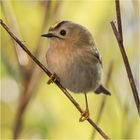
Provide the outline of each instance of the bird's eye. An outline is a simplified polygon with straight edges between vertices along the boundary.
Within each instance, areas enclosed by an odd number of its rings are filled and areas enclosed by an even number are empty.
[[[66,35],[66,31],[65,30],[61,30],[60,33],[60,35],[65,36]]]

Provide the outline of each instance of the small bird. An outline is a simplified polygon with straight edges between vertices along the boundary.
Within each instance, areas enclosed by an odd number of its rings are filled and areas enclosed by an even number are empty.
[[[92,91],[96,94],[98,94],[102,93],[106,95],[111,95],[109,91],[101,84],[103,69],[102,60],[97,48],[96,47],[94,40],[90,32],[84,27],[80,25],[70,21],[62,21],[49,28],[49,30],[47,34],[43,34],[42,37],[46,37],[50,39],[49,46],[46,56],[47,66],[49,70],[50,70],[52,74],[50,80],[49,78],[48,84],[56,80],[60,80],[58,81],[67,89],[75,93],[84,93],[85,97],[86,106],[86,110],[82,113],[80,118],[79,121],[83,121],[89,118],[89,113],[87,95],[88,91]]]

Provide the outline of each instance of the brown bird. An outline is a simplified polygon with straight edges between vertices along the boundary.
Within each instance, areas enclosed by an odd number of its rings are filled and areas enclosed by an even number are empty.
[[[90,91],[94,91],[94,93],[98,94],[102,93],[106,95],[111,95],[109,91],[101,84],[102,74],[103,69],[101,57],[96,46],[93,38],[90,32],[84,27],[78,24],[74,23],[70,21],[63,21],[50,28],[48,33],[43,35],[42,36],[50,39],[50,43],[49,48],[47,52],[46,59],[48,68],[52,73],[51,80],[50,78],[49,83],[58,79],[63,86],[71,91],[75,93],[84,93],[85,97],[86,105],[86,109],[81,115],[80,121],[84,121],[84,120],[88,119],[89,115],[88,103],[87,98],[87,93]]]

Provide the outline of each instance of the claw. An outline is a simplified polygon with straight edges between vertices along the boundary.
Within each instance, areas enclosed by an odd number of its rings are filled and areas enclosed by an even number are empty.
[[[53,73],[50,77],[50,78],[47,83],[48,85],[56,81],[57,79],[57,78],[56,74]]]
[[[81,113],[81,117],[79,118],[79,122],[82,122],[88,119],[89,117],[89,110],[85,110],[85,111]]]

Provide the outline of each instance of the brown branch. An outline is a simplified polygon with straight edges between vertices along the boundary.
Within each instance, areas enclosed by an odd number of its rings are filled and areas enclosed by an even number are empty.
[[[123,40],[122,27],[121,17],[120,4],[119,0],[115,0],[116,12],[117,20],[118,30],[120,34],[120,38],[122,42]]]
[[[21,41],[13,34],[7,26],[2,20],[3,19],[0,19],[0,23],[2,26],[9,34],[19,45],[31,58],[49,77],[51,76],[51,74],[41,62],[33,55]],[[55,83],[63,92],[67,97],[73,104],[81,114],[83,111],[80,106],[76,101],[63,86],[57,81]],[[110,139],[97,125],[93,122],[91,118],[87,119],[87,120],[99,133],[104,139]]]
[[[120,8],[119,0],[115,0],[116,6],[117,21],[118,25],[118,31],[117,28],[114,22],[112,21],[111,20],[111,25],[116,38],[118,43],[118,45],[120,49],[122,57],[124,62],[128,77],[129,81],[131,87],[135,102],[139,115],[140,115],[140,102],[138,93],[135,83],[132,73],[131,68],[129,63],[128,58],[126,54],[126,53],[123,42],[122,27],[121,21]]]
[[[102,114],[106,103],[107,97],[108,96],[103,96],[99,109],[98,108],[99,111],[97,115],[96,124],[98,125],[101,119]],[[107,76],[105,84],[105,85],[107,88],[111,79],[113,68],[113,61],[111,61],[107,72]],[[90,139],[94,139],[96,133],[95,128],[93,131]]]

